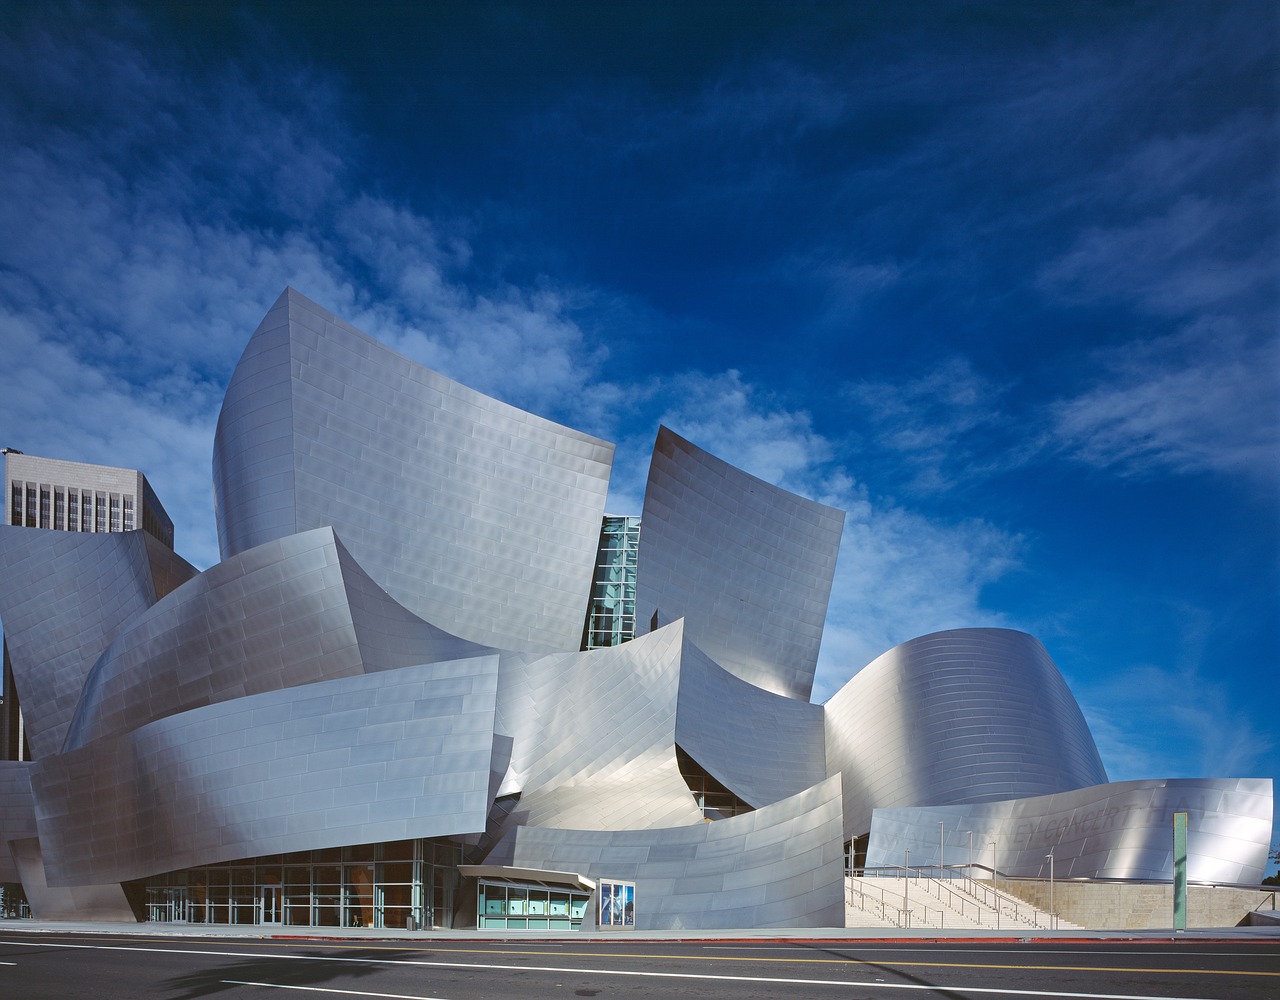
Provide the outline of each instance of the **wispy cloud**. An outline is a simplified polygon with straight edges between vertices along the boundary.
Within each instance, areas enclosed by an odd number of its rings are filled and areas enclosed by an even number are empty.
[[[979,371],[966,356],[952,356],[922,374],[893,381],[883,379],[854,381],[844,387],[843,395],[854,407],[867,439],[868,450],[892,454],[906,474],[905,479],[913,490],[941,493],[959,482],[977,481],[997,470],[1017,466],[1039,447],[1036,432],[1009,414],[1009,398],[1013,384],[1003,383]]]
[[[105,16],[80,8],[55,29],[33,21],[0,38],[6,100],[0,101],[0,169],[8,194],[0,203],[0,286],[8,361],[0,370],[0,418],[10,446],[51,456],[140,467],[150,476],[176,520],[180,549],[200,566],[216,562],[209,476],[213,425],[226,377],[265,309],[289,284],[398,349],[464,382],[550,416],[582,413],[609,395],[586,388],[601,356],[565,312],[572,290],[499,286],[476,290],[468,281],[469,243],[408,206],[358,192],[342,161],[361,155],[356,140],[335,126],[334,84],[279,63],[281,74],[265,87],[244,64],[215,62],[196,76],[140,18]]]
[[[1254,719],[1221,684],[1198,669],[1135,663],[1100,680],[1078,681],[1074,689],[1093,733],[1111,781],[1158,777],[1182,777],[1206,775],[1259,776],[1277,745],[1274,733]]]
[[[1250,478],[1274,488],[1280,476],[1280,344],[1274,339],[1253,340],[1223,324],[1205,324],[1168,337],[1102,352],[1104,375],[1093,388],[1051,406],[1053,429],[1060,444],[1079,460],[1130,475],[1207,472]]]
[[[891,646],[924,633],[953,627],[1009,624],[1006,617],[983,607],[982,590],[1018,565],[1021,539],[996,525],[977,520],[949,520],[927,517],[871,492],[841,465],[839,448],[815,429],[808,413],[793,409],[744,381],[738,372],[709,377],[685,375],[662,389],[671,402],[661,420],[698,444],[755,476],[847,511],[815,688],[815,700],[824,700],[859,669]]]
[[[1208,473],[1280,485],[1280,348],[1276,325],[1280,312],[1280,268],[1276,262],[1274,233],[1280,221],[1280,192],[1273,170],[1280,148],[1272,98],[1270,110],[1250,109],[1179,130],[1151,132],[1089,178],[1088,196],[1099,220],[1079,230],[1069,246],[1040,269],[1037,285],[1046,295],[1087,309],[1109,308],[1129,317],[1130,331],[1117,331],[1114,345],[1091,351],[1086,368],[1093,378],[1049,407],[1050,432],[1071,457],[1125,475]]]

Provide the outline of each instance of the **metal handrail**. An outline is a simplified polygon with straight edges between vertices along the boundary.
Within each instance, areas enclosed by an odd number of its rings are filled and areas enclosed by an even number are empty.
[[[994,926],[998,930],[1004,917],[1010,918],[1016,922],[1035,929],[1053,928],[1057,915],[1047,914],[1047,923],[1040,918],[1042,912],[1030,904],[992,886],[980,883],[969,875],[956,876],[958,869],[970,866],[955,866],[946,880],[935,878],[929,873],[937,866],[909,867],[897,865],[860,869],[863,878],[891,877],[895,879],[908,878],[922,885],[922,889],[942,902],[944,890],[953,911],[981,926]],[[884,906],[885,888],[876,887]],[[987,868],[975,864],[974,868]]]

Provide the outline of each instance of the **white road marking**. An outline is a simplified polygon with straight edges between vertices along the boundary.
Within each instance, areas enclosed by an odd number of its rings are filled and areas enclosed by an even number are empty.
[[[1054,997],[1063,1000],[1214,1000],[1216,998],[1053,991],[990,987],[975,987],[950,984],[917,984],[773,977],[558,967],[520,965],[282,954],[167,948],[54,943],[50,942],[0,942],[29,948],[32,944],[53,948],[210,956],[331,962],[354,964],[517,972],[540,972],[664,979],[781,985],[831,986],[944,992],[948,991],[1005,996]]]
[[[444,998],[383,993],[375,993],[362,990],[358,991],[316,987],[242,981],[224,980],[222,984],[237,985],[242,985],[267,988],[295,990],[352,996],[380,998],[380,1000],[444,1000]]]

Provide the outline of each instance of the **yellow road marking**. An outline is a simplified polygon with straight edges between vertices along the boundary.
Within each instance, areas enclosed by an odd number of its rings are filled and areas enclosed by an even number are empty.
[[[672,955],[626,952],[582,952],[495,948],[469,948],[440,946],[428,941],[393,944],[361,944],[359,938],[341,942],[294,939],[254,940],[237,939],[224,942],[215,937],[146,937],[141,935],[127,939],[175,945],[194,938],[210,945],[272,947],[282,946],[380,951],[429,951],[447,954],[458,954],[554,957],[593,959],[638,959],[670,961],[675,958],[706,962],[745,962],[867,966],[897,968],[940,968],[990,970],[1131,973],[1179,975],[1189,974],[1233,976],[1280,977],[1280,971],[1262,971],[1186,968],[1115,967],[1080,965],[1027,965],[996,963],[928,961],[875,961],[853,958],[681,955]],[[1213,955],[1196,955],[1202,960]],[[40,935],[45,941],[53,936]]]

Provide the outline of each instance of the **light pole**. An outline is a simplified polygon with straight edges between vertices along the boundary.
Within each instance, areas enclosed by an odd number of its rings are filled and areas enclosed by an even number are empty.
[[[993,881],[998,887],[998,849],[996,840],[991,840],[988,845],[992,847],[993,852],[992,857],[992,875]]]
[[[1050,864],[1050,907],[1051,927],[1056,928],[1056,918],[1054,902],[1054,854],[1052,848],[1050,852],[1046,857]]]
[[[906,862],[904,876],[904,901],[903,905],[904,923],[909,927],[909,880],[910,876],[909,853],[909,848],[905,848],[905,855]]]
[[[940,870],[940,877],[945,877],[945,836],[944,821],[940,821],[940,862],[939,866]]]
[[[969,830],[969,847],[968,876],[971,880],[973,876],[972,870],[973,862],[973,831]]]

